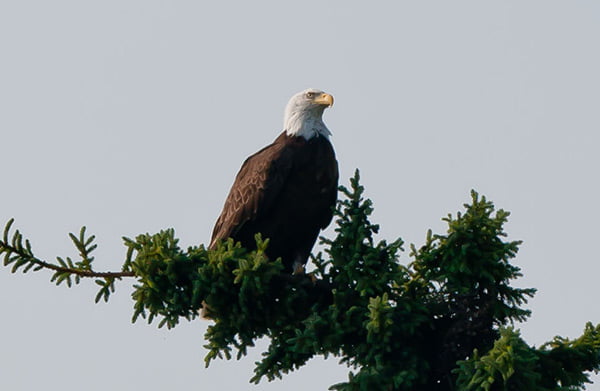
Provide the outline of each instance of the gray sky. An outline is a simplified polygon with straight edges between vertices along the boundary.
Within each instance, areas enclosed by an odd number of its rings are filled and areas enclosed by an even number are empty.
[[[413,1],[382,2],[318,1],[286,2],[104,1],[1,1],[0,6],[0,118],[2,185],[0,196],[0,224],[13,217],[41,257],[77,255],[66,235],[84,225],[98,237],[97,270],[118,269],[126,253],[120,238],[174,226],[183,246],[206,242],[233,178],[245,157],[272,141],[281,131],[283,109],[290,95],[311,86],[333,93],[337,104],[325,113],[339,160],[344,185],[357,166],[376,209],[373,220],[382,225],[381,237],[422,244],[427,229],[444,230],[441,218],[462,208],[472,187],[512,213],[507,229],[511,239],[525,240],[515,262],[526,275],[516,284],[540,289],[528,307],[534,311],[530,321],[520,326],[526,341],[538,345],[557,335],[578,337],[586,321],[600,322],[597,251],[600,190],[598,179],[600,130],[600,2],[588,1]],[[200,389],[317,390],[346,379],[348,370],[333,359],[315,361],[281,381],[251,386],[247,383],[260,350],[240,362],[217,362],[203,369],[205,321],[185,322],[170,332],[142,323],[131,325],[131,285],[122,282],[109,304],[94,304],[95,285],[89,280],[72,289],[50,285],[48,272],[14,276],[0,269],[0,389],[125,390]]]

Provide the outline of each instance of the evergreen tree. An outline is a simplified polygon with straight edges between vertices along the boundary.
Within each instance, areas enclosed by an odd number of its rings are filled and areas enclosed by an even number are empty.
[[[256,235],[257,251],[248,251],[230,240],[220,244],[216,250],[208,250],[202,245],[181,249],[172,229],[124,240],[128,252],[121,272],[97,272],[93,270],[94,236],[87,236],[85,228],[71,238],[80,253],[80,261],[58,257],[55,264],[36,258],[28,240],[8,222],[0,246],[5,266],[12,266],[12,272],[51,269],[54,283],[78,284],[82,277],[92,277],[100,287],[96,300],[108,300],[118,279],[135,277],[133,322],[143,317],[150,323],[157,319],[159,327],[175,327],[182,317],[190,320],[198,317],[200,307],[213,322],[206,332],[206,365],[216,358],[242,358],[258,338],[267,337],[271,343],[256,367],[252,382],[275,379],[303,365],[315,355],[338,357],[352,368],[347,381],[331,386],[332,390],[526,390],[531,391],[582,390],[589,381],[588,372],[600,370],[600,326],[586,325],[582,336],[572,341],[558,337],[538,348],[528,345],[513,327],[513,322],[526,320],[530,312],[522,307],[536,290],[511,287],[510,283],[520,276],[519,268],[508,263],[517,253],[520,241],[507,241],[503,226],[509,215],[475,192],[463,212],[445,217],[449,229],[443,234],[428,232],[425,244],[418,249],[411,245],[411,262],[405,265],[398,259],[404,241],[374,241],[379,227],[368,220],[373,208],[370,200],[364,198],[357,170],[349,188],[340,187],[343,198],[337,204],[335,238],[322,240],[326,250],[312,259],[315,269],[311,274],[291,275],[283,274],[281,260],[268,260],[263,253],[269,242]]]

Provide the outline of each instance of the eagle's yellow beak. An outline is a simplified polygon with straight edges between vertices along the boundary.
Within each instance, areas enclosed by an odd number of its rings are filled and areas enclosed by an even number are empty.
[[[322,94],[315,98],[314,102],[318,104],[325,105],[329,107],[333,106],[334,100],[333,96],[329,94],[325,93]]]

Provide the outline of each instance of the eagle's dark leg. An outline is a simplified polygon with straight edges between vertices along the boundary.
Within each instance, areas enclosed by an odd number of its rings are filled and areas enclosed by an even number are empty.
[[[319,228],[316,228],[297,236],[305,239],[296,242],[295,249],[291,255],[292,274],[305,274],[305,266],[311,253],[311,251],[316,241],[319,232]]]
[[[302,257],[302,255],[298,254],[297,253],[294,257],[292,265],[292,274],[297,275],[305,274],[305,266],[307,259],[307,257]]]

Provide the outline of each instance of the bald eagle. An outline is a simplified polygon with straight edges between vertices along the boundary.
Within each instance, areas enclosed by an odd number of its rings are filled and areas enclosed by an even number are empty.
[[[331,134],[321,118],[326,107],[332,106],[334,101],[331,95],[317,89],[308,89],[293,96],[286,107],[284,117],[284,130],[273,142],[246,159],[236,177],[220,215],[215,224],[209,248],[214,249],[218,241],[231,238],[247,249],[256,249],[255,234],[260,232],[263,238],[270,238],[266,254],[271,261],[281,257],[286,271],[290,273],[302,272],[320,231],[329,225],[337,197],[338,175],[338,166],[334,151],[329,139]]]

